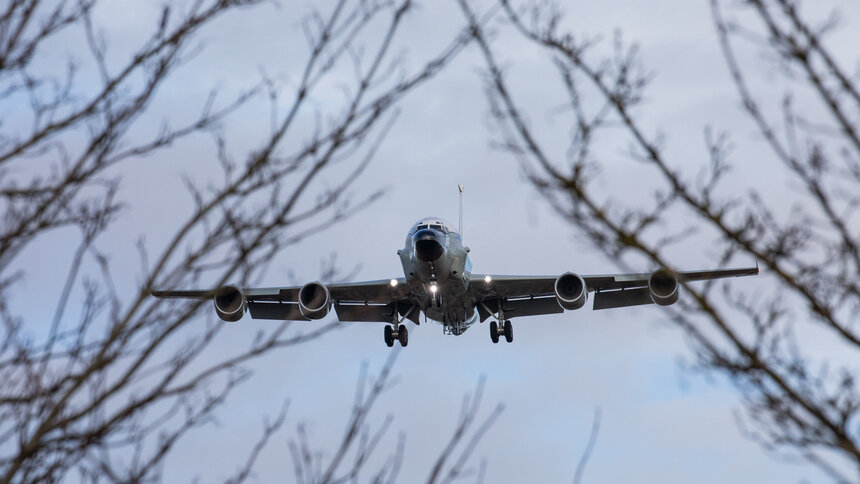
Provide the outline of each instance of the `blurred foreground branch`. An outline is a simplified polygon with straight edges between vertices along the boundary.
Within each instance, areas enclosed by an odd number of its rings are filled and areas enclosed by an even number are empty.
[[[543,92],[557,92],[566,108],[571,134],[563,155],[539,133],[505,70],[485,28],[477,23],[468,1],[459,1],[487,65],[487,93],[500,137],[498,144],[518,158],[521,166],[541,195],[593,247],[616,261],[679,269],[673,255],[682,242],[712,247],[719,263],[759,261],[773,290],[747,295],[724,285],[690,286],[670,317],[689,337],[700,371],[726,376],[741,392],[752,436],[768,449],[807,460],[837,481],[854,482],[860,479],[860,404],[856,379],[860,334],[856,316],[860,311],[860,214],[860,144],[857,137],[860,107],[856,78],[845,70],[828,47],[828,36],[839,25],[837,12],[821,20],[816,11],[791,0],[749,0],[733,6],[733,17],[726,18],[722,1],[711,0],[713,20],[724,56],[744,110],[770,151],[770,159],[756,162],[781,186],[763,190],[732,174],[733,169],[748,168],[755,160],[733,161],[729,134],[707,128],[701,161],[676,160],[669,154],[667,137],[647,125],[643,101],[653,77],[640,61],[640,47],[616,35],[607,55],[601,43],[566,30],[559,7],[543,3],[521,8],[506,0],[499,1],[511,26],[522,39],[542,49],[555,67],[557,77],[540,76]],[[640,174],[643,191],[621,198],[603,185],[604,139],[616,145],[620,135],[630,144],[629,166]],[[743,64],[736,53],[738,40],[762,52],[779,68],[785,93],[774,103],[774,88],[756,92],[749,80],[761,66]],[[827,352],[815,348],[812,342],[826,342]]]
[[[194,121],[175,127],[165,120],[155,135],[146,139],[147,112],[190,56],[201,35],[218,19],[267,3],[254,0],[222,0],[163,5],[150,30],[129,52],[117,53],[99,19],[109,2],[14,0],[0,7],[0,268],[0,482],[58,482],[78,476],[83,481],[157,481],[172,450],[190,431],[212,421],[213,413],[250,374],[245,365],[255,359],[322,336],[335,328],[333,322],[305,332],[285,323],[260,330],[250,347],[231,354],[212,351],[224,337],[224,327],[194,319],[201,302],[156,301],[148,297],[148,288],[223,284],[229,280],[243,284],[261,274],[268,262],[291,245],[346,218],[378,197],[378,191],[351,200],[352,188],[394,121],[399,100],[444,68],[470,39],[463,35],[410,71],[399,60],[395,41],[413,7],[412,1],[337,1],[327,13],[312,11],[302,24],[310,52],[298,71],[298,84],[288,90],[269,78],[225,103],[213,90]],[[128,169],[148,155],[168,156],[172,145],[201,133],[213,136],[218,158],[205,165],[205,176],[187,176],[184,195],[192,205],[176,210],[184,219],[156,251],[139,242],[141,272],[134,279],[122,257],[112,258],[112,244],[127,244],[119,218],[127,208]],[[26,304],[19,289],[30,273],[32,257],[45,244],[78,246],[62,265],[50,267],[51,277],[65,282],[53,314]],[[239,161],[231,154],[222,123],[264,93],[271,102],[271,133]],[[235,480],[240,481],[249,474],[260,448],[283,420],[283,414],[266,428]],[[72,58],[63,66],[44,56],[64,45],[84,45],[85,59]],[[329,78],[336,78],[346,95],[342,102],[321,106],[313,100],[327,95]],[[166,197],[171,185],[147,188],[156,197]],[[309,119],[327,119],[307,129]],[[50,300],[54,295],[38,293],[38,300]]]

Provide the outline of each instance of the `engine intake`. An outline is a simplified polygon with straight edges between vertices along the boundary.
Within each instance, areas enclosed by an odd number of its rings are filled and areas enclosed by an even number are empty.
[[[221,320],[229,322],[237,322],[243,317],[246,307],[245,295],[239,287],[232,285],[226,285],[216,290],[214,296],[214,302],[216,313]]]
[[[677,277],[672,273],[666,269],[659,269],[650,276],[648,282],[648,287],[652,301],[656,304],[663,306],[667,306],[673,304],[678,300],[679,292],[679,286]]]
[[[332,304],[329,291],[326,286],[319,282],[312,282],[303,286],[299,292],[299,308],[302,315],[309,319],[320,319],[326,316],[330,310]]]
[[[578,309],[584,306],[587,300],[587,287],[583,278],[579,275],[574,273],[568,272],[557,278],[554,285],[555,294],[559,305],[566,310],[573,310]]]

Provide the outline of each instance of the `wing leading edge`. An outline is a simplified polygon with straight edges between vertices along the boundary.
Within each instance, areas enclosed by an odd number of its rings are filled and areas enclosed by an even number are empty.
[[[418,314],[404,298],[409,293],[404,278],[326,285],[331,300],[331,304],[340,321],[359,322],[391,322],[395,311],[417,322]],[[251,317],[255,319],[288,320],[311,320],[301,312],[299,305],[299,294],[303,286],[287,286],[283,287],[253,288],[237,288],[244,300]],[[151,295],[160,298],[212,299],[216,297],[218,290],[152,290]]]

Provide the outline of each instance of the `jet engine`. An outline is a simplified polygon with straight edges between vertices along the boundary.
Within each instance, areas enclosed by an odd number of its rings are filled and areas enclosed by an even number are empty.
[[[312,282],[303,286],[299,292],[299,308],[302,315],[309,319],[320,319],[326,316],[330,310],[332,303],[329,291],[326,286],[319,282]]]
[[[583,307],[587,300],[587,288],[584,280],[580,275],[569,272],[562,275],[556,279],[554,286],[555,293],[558,304],[563,308],[567,310],[574,310]]]
[[[648,287],[652,301],[658,305],[667,306],[676,302],[679,295],[679,286],[677,277],[669,271],[665,269],[659,269],[650,276],[648,282]]]
[[[221,320],[229,322],[238,322],[243,316],[246,309],[245,295],[239,287],[232,285],[226,285],[216,290],[214,296],[214,302],[216,313]]]

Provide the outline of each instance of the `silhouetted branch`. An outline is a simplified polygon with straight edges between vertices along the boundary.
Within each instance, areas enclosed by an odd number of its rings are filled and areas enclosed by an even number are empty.
[[[137,136],[151,107],[190,54],[205,28],[237,11],[267,3],[256,0],[197,0],[187,5],[165,4],[145,37],[126,52],[117,52],[100,24],[102,1],[53,2],[14,0],[0,9],[0,104],[16,109],[1,109],[0,138],[0,318],[3,337],[0,346],[0,482],[57,482],[79,477],[87,481],[158,481],[167,458],[187,433],[211,421],[213,413],[250,375],[246,365],[273,352],[319,338],[336,328],[333,322],[304,331],[291,324],[267,325],[247,348],[213,356],[212,347],[224,336],[223,325],[202,324],[195,314],[211,301],[166,301],[150,298],[150,287],[217,287],[231,281],[244,285],[260,278],[271,261],[290,246],[336,224],[378,199],[380,191],[354,194],[355,185],[396,120],[398,102],[414,88],[431,79],[461,51],[470,38],[462,34],[436,54],[408,70],[397,55],[396,36],[414,5],[410,2],[340,0],[326,13],[312,11],[303,24],[310,47],[300,71],[299,85],[289,89],[267,78],[224,103],[212,89],[194,120],[175,123],[168,112],[153,136]],[[122,231],[116,223],[127,199],[122,192],[126,163],[159,153],[200,133],[212,134],[217,158],[205,166],[215,177],[185,176],[190,205],[175,212],[182,222],[154,249],[138,238],[142,272],[135,276],[119,271],[105,240]],[[78,248],[53,276],[65,284],[44,335],[29,333],[40,326],[28,323],[8,296],[20,279],[21,254],[35,243],[66,235],[67,227],[81,238],[63,243]],[[231,153],[221,123],[264,92],[272,104],[271,132],[244,156]],[[45,45],[60,34],[77,35],[85,57],[64,65],[41,60]],[[353,442],[361,444],[347,475],[358,475],[385,433],[361,434],[365,416],[358,416]],[[357,75],[343,83],[346,96],[342,104],[322,107],[308,103],[347,68]],[[241,483],[251,474],[259,453],[284,420],[284,413],[263,429],[263,435],[232,479]],[[309,133],[297,125],[304,116],[328,120]],[[400,462],[393,462],[379,479],[395,477]],[[347,467],[341,453],[331,469]],[[69,314],[80,293],[80,314]],[[34,69],[36,65],[54,64],[55,70]]]
[[[578,484],[581,482],[583,474],[596,442],[600,426],[601,411],[597,407],[594,414],[591,430],[586,447],[579,459],[574,476],[573,483]]]
[[[571,140],[567,158],[556,155],[535,135],[527,113],[509,86],[492,45],[466,1],[459,2],[487,65],[487,91],[492,114],[503,139],[495,144],[515,155],[538,192],[597,249],[623,265],[630,258],[675,270],[671,250],[692,236],[709,238],[723,265],[743,255],[760,263],[777,286],[774,296],[755,301],[729,290],[721,294],[713,290],[716,285],[683,285],[687,295],[669,315],[690,338],[700,370],[726,374],[742,392],[748,416],[758,425],[760,441],[774,448],[792,451],[836,477],[846,463],[856,472],[860,458],[860,437],[855,424],[860,406],[851,362],[811,353],[795,336],[794,319],[803,314],[803,333],[836,339],[845,355],[856,354],[858,335],[854,316],[860,308],[860,236],[855,229],[860,204],[857,88],[821,40],[832,28],[836,15],[814,29],[793,0],[742,1],[738,10],[758,18],[762,27],[741,27],[742,22],[725,20],[720,0],[711,0],[713,18],[726,61],[745,111],[790,179],[800,184],[790,197],[797,204],[786,214],[773,209],[755,186],[740,189],[725,186],[732,164],[729,135],[706,130],[706,155],[700,164],[669,158],[665,135],[654,135],[639,112],[651,75],[641,66],[637,45],[624,45],[617,35],[609,53],[600,54],[600,44],[565,30],[559,9],[545,3],[517,9],[508,0],[499,1],[509,21],[522,38],[543,49],[551,59],[570,109]],[[745,77],[753,70],[737,61],[732,38],[758,38],[790,74],[786,84],[819,102],[803,114],[790,95],[784,96],[777,116],[765,111],[767,94],[753,92]],[[620,126],[632,147],[628,157],[654,176],[644,185],[653,196],[646,202],[631,203],[609,193],[595,182],[600,179],[599,132]],[[680,227],[681,215],[693,213],[695,220]],[[583,104],[586,96],[600,101]]]

